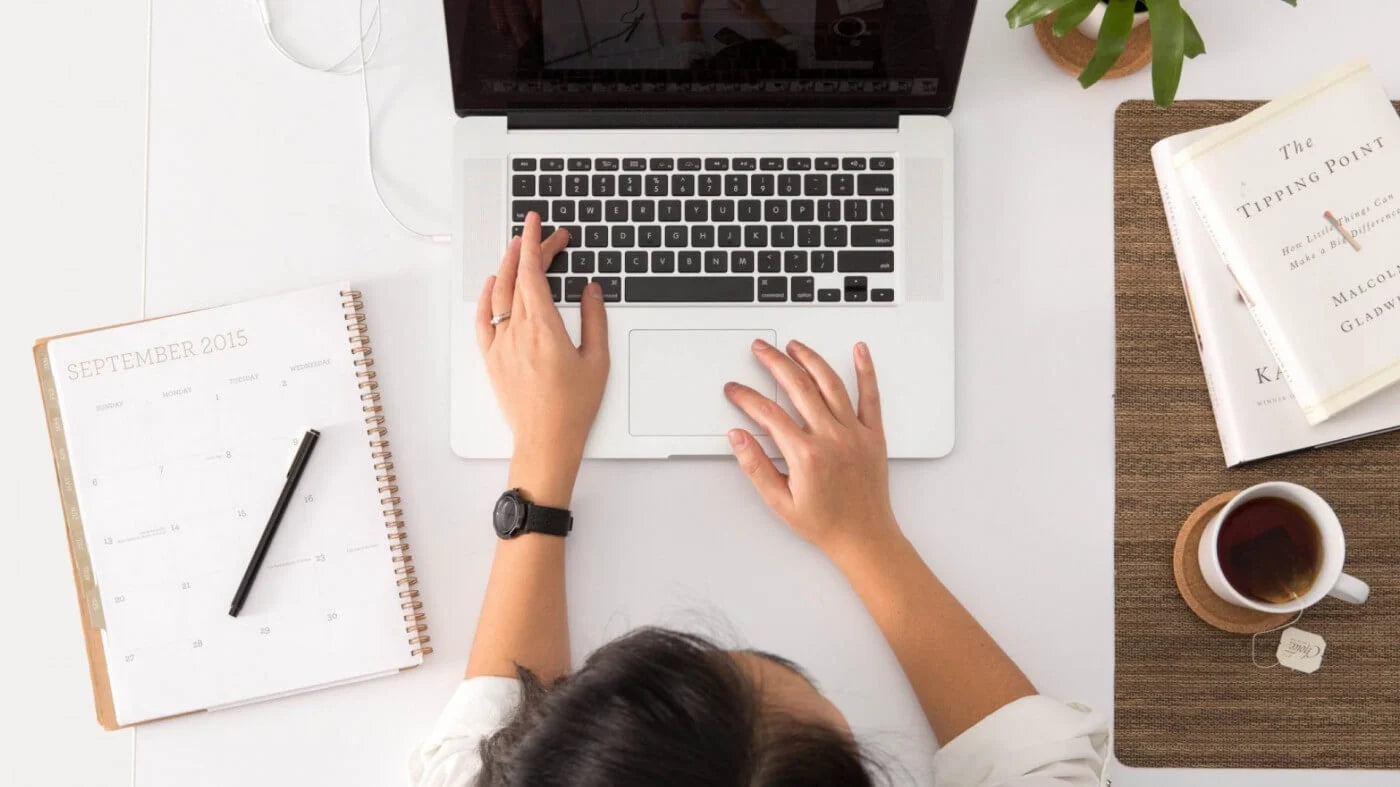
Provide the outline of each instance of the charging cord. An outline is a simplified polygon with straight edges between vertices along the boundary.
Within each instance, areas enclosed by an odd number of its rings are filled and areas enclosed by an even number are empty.
[[[360,78],[366,118],[366,152],[370,179],[374,194],[386,215],[406,233],[423,240],[442,244],[452,242],[452,235],[427,233],[415,229],[402,220],[386,201],[378,183],[374,157],[372,105],[367,81],[367,67],[377,50],[383,34],[382,0],[375,0],[375,8],[367,26],[363,24],[364,0],[357,0],[357,30],[359,34],[356,47],[330,66],[319,66],[305,62],[287,50],[275,36],[267,0],[256,0],[265,35],[275,50],[292,63],[315,72],[343,76],[358,74]],[[367,52],[366,43],[372,32],[375,37]]]

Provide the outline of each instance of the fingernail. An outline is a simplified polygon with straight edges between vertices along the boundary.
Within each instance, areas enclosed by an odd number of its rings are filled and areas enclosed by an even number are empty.
[[[728,434],[729,441],[734,449],[740,449],[746,444],[747,438],[743,432],[738,430],[731,430]]]
[[[767,349],[771,347],[767,342],[761,339],[755,339],[752,345],[753,350],[757,351],[760,350]]]
[[[736,390],[738,387],[737,383],[731,381],[724,384],[723,389],[727,395]]]
[[[789,341],[788,346],[789,353],[795,348],[798,349],[806,349],[805,345],[799,341],[794,339]]]
[[[858,342],[856,345],[856,354],[864,361],[870,361],[870,354],[868,346],[863,342]]]
[[[588,285],[585,290],[585,294],[594,299],[601,300],[603,296],[601,286],[601,285],[595,282]]]

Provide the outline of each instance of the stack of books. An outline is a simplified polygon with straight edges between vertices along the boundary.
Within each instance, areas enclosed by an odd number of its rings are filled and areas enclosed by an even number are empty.
[[[1280,454],[1400,428],[1400,323],[1400,120],[1367,62],[1358,60],[1229,124],[1167,138],[1154,145],[1152,154],[1227,465],[1231,466]]]

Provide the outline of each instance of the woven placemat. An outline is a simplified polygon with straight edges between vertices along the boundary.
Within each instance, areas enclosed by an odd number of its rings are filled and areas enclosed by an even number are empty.
[[[1115,754],[1127,766],[1400,769],[1400,468],[1400,433],[1225,469],[1150,156],[1149,147],[1162,137],[1235,119],[1257,105],[1253,102],[1179,102],[1169,111],[1138,100],[1121,105],[1116,115],[1115,151],[1116,455],[1115,570]],[[1347,534],[1347,571],[1369,582],[1374,593],[1361,608],[1328,599],[1307,612],[1298,626],[1327,639],[1322,670],[1309,676],[1282,668],[1258,669],[1250,661],[1250,638],[1213,629],[1189,610],[1176,589],[1172,565],[1173,544],[1183,520],[1198,504],[1218,493],[1267,480],[1289,480],[1313,487],[1336,508]],[[1278,635],[1262,635],[1259,642],[1270,658]]]

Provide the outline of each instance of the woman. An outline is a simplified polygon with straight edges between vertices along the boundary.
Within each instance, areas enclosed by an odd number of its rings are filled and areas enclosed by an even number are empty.
[[[880,764],[866,761],[842,713],[790,662],[763,652],[725,650],[697,636],[646,628],[601,647],[571,674],[564,579],[565,537],[529,532],[498,544],[463,683],[410,767],[417,785],[652,786],[866,785],[876,783]],[[758,341],[752,351],[788,394],[803,423],[751,388],[729,383],[722,394],[772,436],[787,463],[787,475],[777,469],[748,431],[739,427],[728,433],[739,465],[776,516],[820,549],[843,572],[892,647],[937,738],[945,743],[933,762],[939,785],[1098,785],[1108,737],[1102,717],[1038,696],[1026,677],[939,581],[901,533],[889,501],[883,428],[875,370],[867,347],[855,345],[856,402],[822,357],[795,341],[784,352]],[[605,309],[597,283],[589,285],[581,304],[581,344],[574,347],[551,297],[544,270],[568,240],[562,230],[541,242],[540,218],[532,213],[479,298],[477,334],[499,403],[516,437],[508,484],[532,505],[567,509],[585,443],[604,390],[609,366]]]

